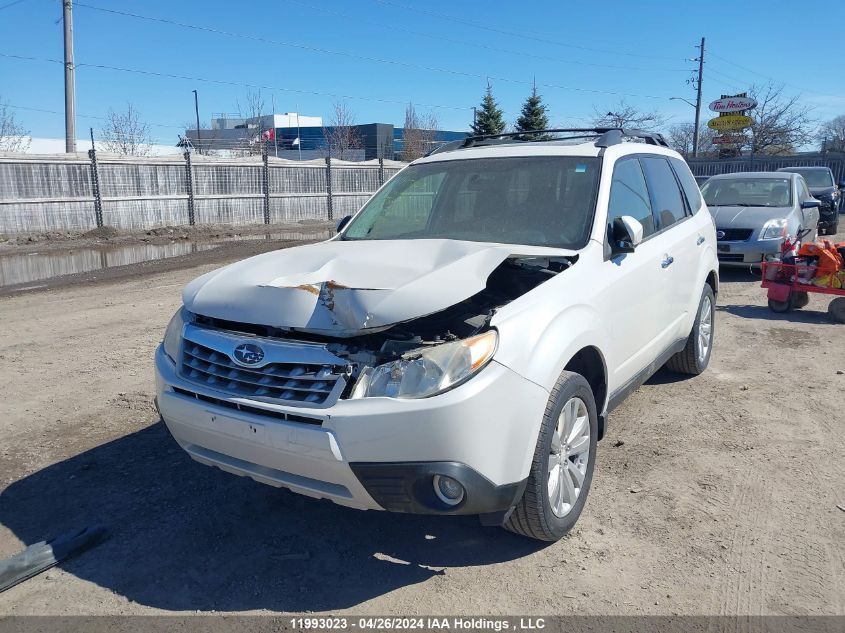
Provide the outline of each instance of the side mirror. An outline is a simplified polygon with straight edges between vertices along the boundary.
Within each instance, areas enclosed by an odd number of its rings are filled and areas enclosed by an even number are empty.
[[[845,189],[845,181],[840,181],[838,184],[838,188],[841,189]]]
[[[614,219],[611,229],[611,250],[615,254],[634,252],[635,248],[641,243],[643,236],[643,226],[639,221],[630,216],[622,216]]]
[[[801,202],[801,209],[819,208],[821,205],[821,201],[812,198]]]
[[[352,215],[347,215],[339,220],[336,226],[336,233],[340,233],[343,229],[349,222],[352,218]]]

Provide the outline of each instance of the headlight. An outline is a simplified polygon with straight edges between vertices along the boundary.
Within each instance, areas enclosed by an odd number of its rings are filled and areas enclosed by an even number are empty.
[[[349,398],[357,398],[381,396],[399,398],[421,398],[438,394],[463,382],[480,370],[492,357],[496,349],[498,336],[494,329],[480,335],[407,354],[398,360],[372,368],[368,367],[362,371]]]
[[[163,342],[165,354],[176,364],[179,355],[182,333],[184,324],[191,321],[191,315],[184,308],[180,308],[171,319],[166,329]]]
[[[769,221],[765,224],[761,233],[760,239],[768,239],[781,238],[787,236],[787,221],[784,219],[775,219]]]

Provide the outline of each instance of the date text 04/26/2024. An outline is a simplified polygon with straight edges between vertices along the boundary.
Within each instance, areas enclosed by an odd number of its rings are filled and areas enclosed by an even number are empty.
[[[392,630],[421,631],[431,630],[452,631],[477,631],[482,630],[498,632],[512,630],[544,630],[546,624],[545,619],[536,617],[502,618],[467,617],[383,617],[372,616],[355,618],[339,617],[295,617],[290,619],[290,624],[294,629],[321,631],[358,629],[379,631]]]

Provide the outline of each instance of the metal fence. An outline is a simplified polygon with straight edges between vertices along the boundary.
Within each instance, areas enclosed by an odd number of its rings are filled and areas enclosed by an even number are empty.
[[[65,155],[0,155],[0,234],[58,231],[86,231],[103,225],[123,229],[146,229],[169,225],[221,223],[236,225],[287,222],[308,219],[336,219],[355,212],[377,188],[401,169],[405,163],[383,160],[348,162],[334,159],[293,161],[268,157],[224,159],[193,155],[146,158],[127,158],[90,152],[86,155],[81,153]]]
[[[754,171],[773,171],[783,167],[825,166],[832,169],[836,183],[845,181],[845,156],[838,154],[823,154],[819,153],[789,156],[753,156],[731,159],[702,159],[688,158],[687,161],[694,175],[699,176],[709,176],[726,173]]]

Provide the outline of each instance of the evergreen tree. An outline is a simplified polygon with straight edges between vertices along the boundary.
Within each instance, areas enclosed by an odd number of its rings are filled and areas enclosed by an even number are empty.
[[[474,124],[470,126],[474,135],[492,135],[504,133],[506,125],[503,116],[503,112],[498,106],[492,94],[492,87],[488,84],[485,95],[476,114]]]
[[[530,95],[522,106],[521,113],[515,124],[515,131],[529,131],[540,130],[549,128],[549,124],[546,105],[542,103],[542,99],[537,90],[535,84]],[[525,138],[533,139],[542,137],[545,135],[525,135]]]

